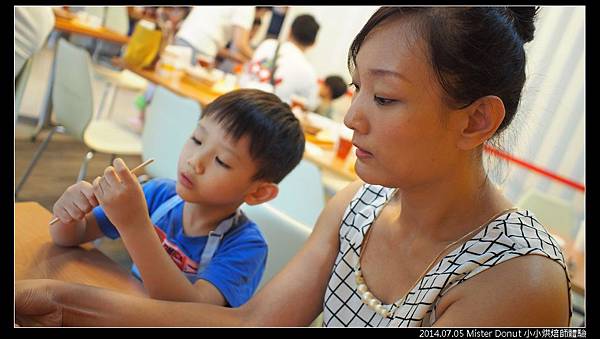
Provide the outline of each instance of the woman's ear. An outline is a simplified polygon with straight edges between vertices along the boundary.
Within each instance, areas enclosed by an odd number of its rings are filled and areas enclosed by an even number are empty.
[[[501,99],[496,96],[486,96],[477,100],[466,108],[466,120],[461,131],[458,142],[458,147],[463,150],[469,150],[479,146],[492,137],[504,119],[505,113],[504,105]]]
[[[278,192],[278,185],[270,182],[259,182],[252,188],[250,192],[246,194],[244,198],[244,202],[249,205],[257,205],[269,201],[273,199],[277,196]]]

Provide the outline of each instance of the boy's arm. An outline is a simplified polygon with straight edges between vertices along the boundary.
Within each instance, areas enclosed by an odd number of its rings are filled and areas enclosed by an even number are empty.
[[[95,194],[111,222],[117,228],[126,247],[133,261],[139,269],[145,287],[152,298],[168,300],[183,301],[213,302],[221,305],[225,304],[224,298],[213,285],[200,283],[195,286],[185,277],[164,249],[155,231],[149,216],[146,200],[142,189],[135,176],[131,174],[129,170],[121,159],[115,159],[114,166],[106,169],[102,178],[98,177],[93,184]]]
[[[131,227],[121,232],[121,237],[130,254],[132,259],[137,266],[143,279],[144,285],[151,297],[157,299],[177,301],[200,302],[221,305],[226,305],[224,297],[217,288],[208,281],[200,279],[193,285],[180,270],[163,248],[151,222],[148,219],[145,223]]]
[[[62,246],[77,246],[77,245],[98,239],[104,235],[100,229],[93,213],[91,212],[86,215],[84,219],[71,223],[64,224],[60,221],[53,225],[49,225],[51,238],[55,244]]]
[[[82,243],[93,240],[102,236],[103,234],[99,228],[95,218],[91,212],[94,207],[98,205],[98,202],[93,191],[93,187],[89,182],[81,181],[66,189],[65,191],[53,206],[53,214],[58,218],[58,222],[49,226],[49,233],[54,243],[61,246],[76,246]]]

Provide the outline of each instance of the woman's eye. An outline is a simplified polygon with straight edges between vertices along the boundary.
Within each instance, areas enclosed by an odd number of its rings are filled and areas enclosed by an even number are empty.
[[[215,157],[215,161],[221,166],[227,169],[228,169],[232,168],[217,157]]]
[[[348,83],[348,86],[354,87],[355,92],[358,92],[360,90],[360,86],[357,84],[353,82],[352,81],[349,85]]]
[[[203,143],[197,139],[193,136],[191,138],[194,142],[195,144],[200,145]]]
[[[385,105],[390,104],[396,101],[396,100],[384,98],[376,96],[374,96],[374,98],[375,102],[379,105]]]

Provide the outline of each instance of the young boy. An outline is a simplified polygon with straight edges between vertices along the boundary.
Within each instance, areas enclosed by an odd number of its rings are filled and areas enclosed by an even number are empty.
[[[319,90],[319,95],[320,101],[319,105],[316,110],[316,113],[320,114],[329,118],[333,118],[334,114],[334,109],[332,104],[333,100],[337,99],[345,94],[347,90],[347,85],[345,81],[339,76],[335,75],[331,75],[326,78],[320,85]]]
[[[256,224],[246,218],[239,208],[243,202],[253,206],[275,198],[278,192],[277,184],[301,161],[304,149],[304,137],[299,123],[288,106],[275,95],[257,90],[244,89],[231,92],[220,97],[206,107],[196,129],[180,153],[177,181],[166,179],[153,179],[142,187],[120,158],[105,170],[103,177],[97,177],[92,184],[82,181],[68,188],[54,205],[53,213],[61,221],[49,227],[53,242],[65,246],[74,246],[105,235],[111,238],[121,237],[134,263],[132,271],[144,284],[151,297],[169,300],[204,302],[235,307],[242,305],[252,296],[262,277],[267,257],[267,245]]]

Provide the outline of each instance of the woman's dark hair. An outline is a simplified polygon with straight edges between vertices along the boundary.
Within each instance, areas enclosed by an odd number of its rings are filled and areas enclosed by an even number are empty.
[[[297,17],[294,20],[291,27],[291,35],[296,41],[304,46],[312,46],[315,42],[318,31],[320,27],[312,15],[305,14]]]
[[[258,172],[253,176],[253,180],[264,179],[278,184],[301,160],[304,152],[305,140],[299,121],[292,112],[288,104],[281,101],[276,95],[255,89],[240,89],[222,95],[206,106],[202,114],[201,119],[210,117],[222,125],[232,139],[237,141],[246,134],[250,140],[250,154],[258,166]]]
[[[327,77],[324,82],[330,88],[332,95],[332,99],[336,99],[340,97],[346,93],[347,89],[347,83],[341,77],[336,75],[332,75]]]
[[[365,39],[374,28],[390,18],[405,17],[411,20],[416,31],[427,44],[429,61],[446,95],[445,100],[452,106],[462,108],[469,105],[479,98],[489,95],[498,96],[504,102],[506,113],[503,121],[496,132],[500,133],[510,124],[517,110],[525,80],[526,57],[523,45],[533,39],[534,31],[534,20],[539,8],[533,7],[415,7],[383,7],[374,13],[353,41],[348,54],[348,66],[351,73],[355,67],[357,55]]]

